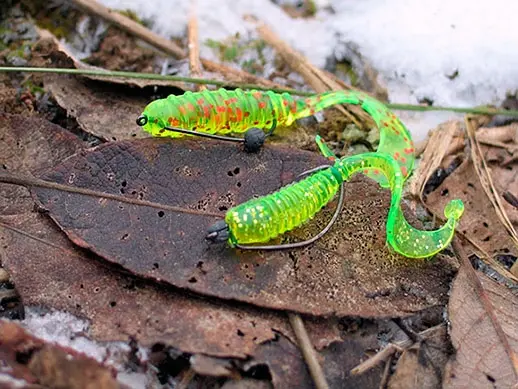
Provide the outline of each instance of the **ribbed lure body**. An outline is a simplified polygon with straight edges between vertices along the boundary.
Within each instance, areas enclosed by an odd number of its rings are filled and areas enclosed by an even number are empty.
[[[296,227],[309,220],[324,206],[333,198],[343,180],[336,170],[327,169],[314,174],[303,180],[289,185],[267,196],[250,200],[227,211],[225,221],[229,227],[230,235],[229,241],[231,245],[238,243],[241,244],[266,242]]]
[[[186,92],[182,95],[171,95],[164,99],[155,100],[146,107],[142,115],[147,119],[143,129],[157,137],[182,137],[186,134],[167,130],[166,127],[173,127],[214,134],[242,133],[253,127],[269,129],[274,125],[274,120],[278,126],[288,126],[298,119],[312,115],[322,110],[338,104],[347,104],[358,105],[373,118],[380,131],[380,140],[378,152],[388,153],[397,161],[404,176],[408,177],[413,168],[414,158],[414,147],[409,132],[400,120],[381,102],[362,92],[351,90],[334,91],[296,100],[288,93],[279,94],[271,91],[259,91],[255,90],[245,91],[238,89],[230,91],[222,88],[215,91]],[[365,173],[386,188],[388,183],[376,168]]]
[[[456,225],[464,210],[463,203],[459,200],[452,200],[445,209],[446,222],[440,229],[432,231],[424,231],[414,228],[406,221],[401,206],[402,191],[405,178],[398,163],[388,154],[375,152],[346,157],[336,161],[333,167],[316,173],[301,181],[291,184],[272,194],[248,201],[228,210],[225,220],[229,228],[231,245],[240,244],[263,243],[297,227],[309,220],[335,196],[341,183],[357,173],[364,173],[376,169],[378,174],[384,177],[392,192],[391,203],[386,226],[387,242],[397,253],[412,258],[423,258],[432,256],[447,247],[453,237]]]
[[[167,126],[214,134],[241,133],[253,127],[262,128],[271,128],[275,118],[278,125],[290,126],[296,118],[296,113],[300,110],[302,102],[297,102],[287,93],[278,94],[271,91],[244,91],[240,89],[232,90],[220,89],[216,91],[187,92],[182,95],[171,95],[164,99],[155,100],[146,107],[143,113],[147,119],[147,124],[142,127],[154,136],[161,137],[181,137],[186,135],[176,132],[166,130]]]

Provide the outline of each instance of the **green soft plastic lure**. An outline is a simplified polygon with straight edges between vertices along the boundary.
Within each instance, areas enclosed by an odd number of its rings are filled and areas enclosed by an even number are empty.
[[[380,130],[380,139],[378,152],[391,154],[398,163],[405,178],[412,171],[414,160],[414,148],[410,134],[398,118],[381,103],[363,92],[347,90],[329,92],[297,100],[287,93],[280,94],[270,91],[244,91],[240,89],[232,90],[219,89],[215,91],[186,92],[182,95],[171,95],[164,99],[158,99],[147,105],[137,122],[146,131],[156,137],[182,137],[186,135],[166,128],[173,127],[212,134],[242,133],[252,128],[271,128],[274,124],[288,126],[298,119],[312,115],[319,111],[338,104],[360,105],[374,120]],[[380,183],[383,187],[387,187],[385,176],[379,173],[377,169],[370,169],[367,175]]]
[[[404,182],[409,175],[415,159],[410,134],[400,120],[381,103],[366,94],[354,92],[358,104],[371,115],[380,129],[380,144],[376,153],[366,153],[337,159],[318,135],[316,140],[322,153],[335,163],[332,166],[298,182],[289,185],[272,194],[248,201],[227,211],[224,222],[219,222],[209,229],[212,241],[227,241],[232,246],[266,242],[299,226],[310,219],[335,196],[342,183],[358,172],[368,175],[384,187],[390,187],[392,194],[386,227],[387,243],[397,252],[410,258],[423,258],[432,256],[447,247],[453,237],[455,228],[464,210],[464,206],[461,200],[451,200],[444,210],[447,221],[440,229],[432,231],[424,231],[414,228],[406,220],[400,206]]]

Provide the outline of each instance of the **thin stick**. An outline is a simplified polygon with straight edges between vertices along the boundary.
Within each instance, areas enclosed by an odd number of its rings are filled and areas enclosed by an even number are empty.
[[[389,344],[381,350],[371,357],[353,368],[350,372],[351,375],[357,375],[362,374],[367,371],[371,369],[381,362],[385,361],[389,358],[396,352],[401,352],[410,347],[415,343],[410,339],[406,339],[399,342]],[[444,324],[439,324],[439,325],[429,328],[423,331],[418,334],[420,338],[426,339],[445,326]]]
[[[201,216],[223,218],[224,214],[209,212],[197,211],[191,209],[157,203],[149,201],[130,198],[108,193],[93,190],[85,188],[75,187],[47,181],[39,179],[27,177],[18,177],[4,174],[0,174],[0,183],[5,183],[23,186],[28,188],[31,187],[37,187],[57,190],[80,194],[95,197],[103,198],[131,204],[134,205],[146,206],[179,213],[191,214]]]
[[[329,388],[322,369],[317,359],[316,352],[313,347],[308,334],[301,317],[297,314],[288,312],[289,321],[293,329],[299,345],[313,380],[317,389],[329,389]]]
[[[57,68],[25,67],[0,67],[0,72],[26,72],[39,73],[62,74],[68,74],[88,76],[104,77],[109,78],[120,77],[136,79],[155,80],[165,81],[184,82],[196,84],[204,84],[222,87],[238,87],[244,89],[270,90],[279,93],[285,92],[300,96],[312,96],[316,94],[313,92],[298,91],[293,89],[272,87],[262,85],[247,83],[225,81],[210,79],[155,74],[153,73],[144,73],[121,71],[83,69]],[[221,68],[219,64],[207,66],[202,59],[203,66],[209,71],[217,72]]]
[[[189,19],[187,33],[188,31],[188,45],[189,55],[190,75],[193,77],[201,77],[202,73],[199,52],[198,26],[197,17],[197,12],[196,10],[197,4],[196,0],[192,0],[191,7],[191,15]],[[206,89],[206,86],[202,84],[198,84],[197,90],[201,91]]]
[[[126,78],[163,81],[184,82],[195,84],[199,84],[212,85],[220,87],[232,87],[245,89],[268,90],[278,93],[288,93],[298,96],[314,96],[315,92],[304,91],[286,88],[270,87],[252,83],[247,83],[224,81],[219,80],[156,74],[152,73],[147,73],[85,69],[55,68],[29,67],[0,67],[0,72],[21,72],[38,73],[61,74],[68,74],[84,76],[91,76],[111,78],[122,77]],[[518,117],[518,110],[497,110],[490,108],[471,108],[439,106],[428,106],[407,104],[389,103],[384,103],[388,108],[393,109],[424,112],[429,111],[449,111],[461,113],[469,113],[485,115],[503,115],[511,117]],[[202,63],[206,70],[213,72],[218,72],[219,64],[207,66],[202,59]]]
[[[387,359],[385,365],[382,377],[380,381],[379,388],[380,389],[385,389],[387,386],[389,378],[390,369],[392,361],[394,356],[390,355]]]

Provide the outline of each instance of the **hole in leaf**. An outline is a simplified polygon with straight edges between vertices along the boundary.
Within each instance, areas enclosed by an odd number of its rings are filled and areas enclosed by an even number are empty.
[[[114,307],[118,304],[114,301],[112,301],[109,303],[110,307]]]
[[[198,280],[194,277],[192,277],[187,281],[190,283],[196,283],[197,281]]]
[[[447,196],[449,192],[450,191],[446,188],[442,190],[440,194],[442,195],[440,196]]]
[[[159,211],[158,214],[158,215],[161,219],[165,214],[164,211]]]

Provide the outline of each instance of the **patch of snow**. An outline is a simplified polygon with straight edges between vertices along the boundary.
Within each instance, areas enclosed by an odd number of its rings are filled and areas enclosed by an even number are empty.
[[[133,372],[127,369],[127,361],[130,350],[130,346],[123,342],[96,342],[88,338],[89,326],[88,322],[73,315],[62,311],[53,311],[42,313],[37,309],[26,307],[26,317],[20,324],[33,335],[48,342],[56,344],[73,349],[95,359],[103,364],[114,367],[118,373],[117,378],[125,383],[130,388],[141,388],[146,386],[141,384],[147,382],[146,374]],[[141,361],[147,360],[147,351],[139,348],[138,355]]]
[[[202,56],[217,60],[215,53],[203,44],[207,39],[223,40],[237,33],[246,36],[254,35],[254,25],[242,19],[244,15],[251,14],[266,22],[285,41],[308,57],[315,66],[324,67],[328,59],[334,55],[335,48],[345,42],[352,42],[359,47],[362,55],[380,74],[381,83],[387,86],[391,102],[415,104],[425,98],[432,100],[434,104],[471,107],[483,104],[500,104],[508,91],[513,92],[518,89],[518,55],[512,51],[518,39],[518,30],[513,28],[515,16],[518,12],[518,2],[499,0],[477,4],[467,0],[439,0],[424,3],[408,0],[333,0],[318,2],[319,7],[331,3],[334,13],[325,8],[318,11],[316,17],[311,19],[293,19],[269,0],[197,0],[197,13]],[[152,20],[154,31],[167,37],[184,36],[193,0],[101,0],[106,6],[119,9],[133,9],[141,18]],[[403,118],[417,140],[424,138],[428,130],[447,118],[459,117],[459,115],[440,113],[404,113]]]
[[[17,379],[14,378],[6,374],[0,373],[0,384],[5,385],[6,388],[14,389],[19,388],[25,388],[29,386],[29,385],[25,380]]]

